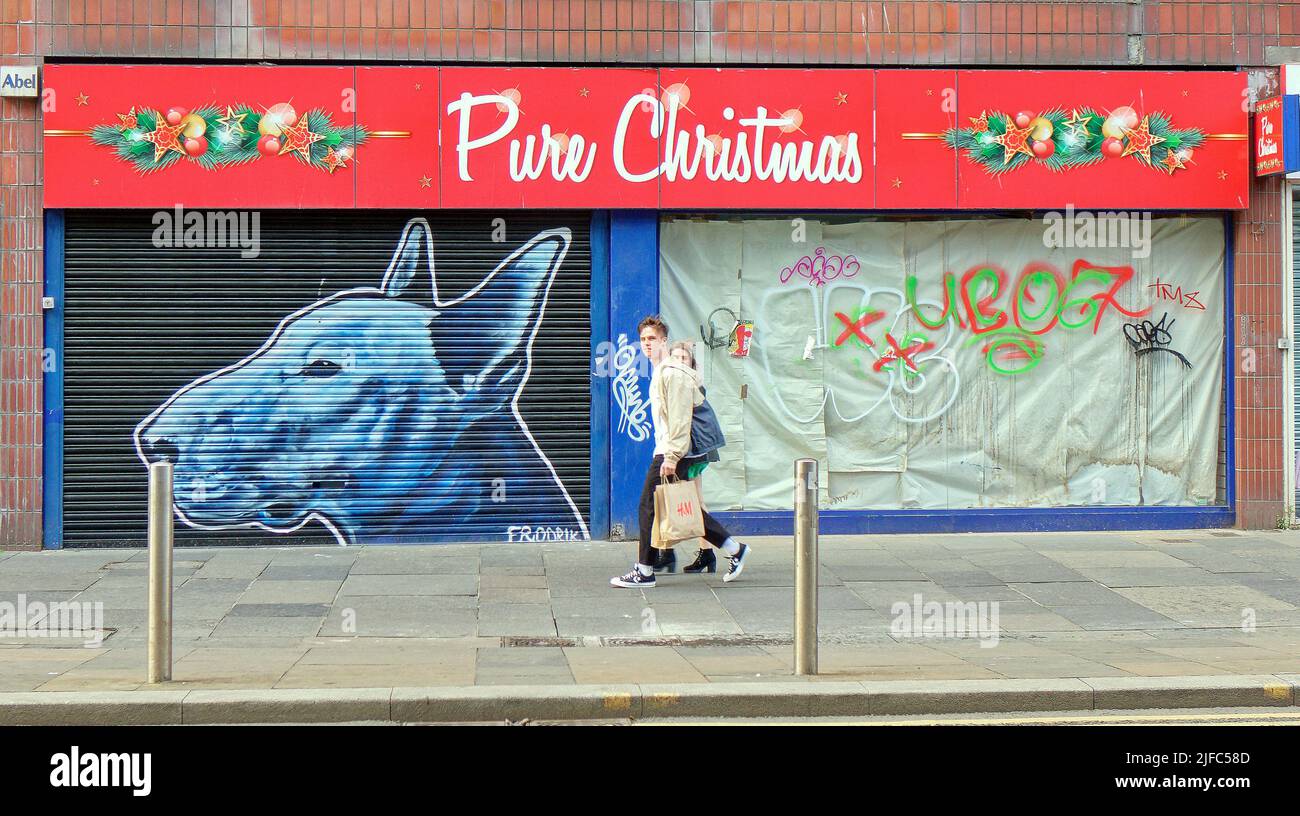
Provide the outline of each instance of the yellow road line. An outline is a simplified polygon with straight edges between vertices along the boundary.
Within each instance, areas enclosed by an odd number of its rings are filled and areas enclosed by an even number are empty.
[[[644,725],[668,725],[679,724],[702,725],[861,725],[884,726],[923,725],[951,725],[955,724],[978,725],[1005,724],[1010,723],[1043,724],[1078,722],[1098,722],[1199,721],[1245,719],[1267,719],[1296,720],[1300,725],[1300,711],[1274,712],[1262,711],[1258,712],[1139,715],[1087,715],[1075,716],[987,718],[971,719],[967,718],[900,720],[869,720],[828,722],[790,721],[768,722],[757,721],[735,722],[681,722],[663,721],[638,723]]]

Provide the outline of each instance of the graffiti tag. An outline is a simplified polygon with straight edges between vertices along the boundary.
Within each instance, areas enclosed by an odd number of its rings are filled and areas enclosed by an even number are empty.
[[[614,398],[619,410],[618,433],[626,433],[633,442],[642,442],[649,438],[652,428],[647,416],[649,405],[642,395],[636,365],[638,351],[636,347],[628,343],[626,334],[619,334],[617,349],[613,355],[613,364],[615,372],[612,388]]]
[[[1078,258],[1068,278],[1050,263],[1032,262],[1024,267],[1015,285],[1009,288],[1007,272],[994,264],[971,267],[959,281],[953,273],[945,271],[942,282],[944,299],[938,319],[927,318],[916,306],[917,276],[907,276],[907,301],[916,312],[917,320],[931,331],[950,321],[973,332],[966,346],[982,342],[988,368],[999,374],[1019,374],[1038,366],[1046,347],[1036,338],[1059,327],[1072,331],[1091,325],[1095,335],[1106,312],[1111,308],[1129,317],[1142,317],[1151,311],[1150,307],[1135,312],[1124,308],[1115,296],[1135,274],[1131,266],[1104,267]],[[996,305],[997,298],[1010,292],[1009,311]],[[1087,291],[1094,286],[1102,291]]]
[[[1172,342],[1171,330],[1175,322],[1168,320],[1168,313],[1165,313],[1159,322],[1154,324],[1150,320],[1124,324],[1123,331],[1126,339],[1138,357],[1155,352],[1165,352],[1177,357],[1189,370],[1192,366],[1185,356],[1169,347]]]
[[[1156,299],[1175,301],[1188,309],[1205,311],[1205,307],[1198,299],[1200,291],[1183,292],[1181,286],[1173,287],[1170,283],[1162,282],[1158,277],[1155,283],[1148,285],[1147,289],[1155,289]]]
[[[531,542],[570,541],[587,540],[587,536],[580,530],[562,527],[553,527],[509,526],[507,530],[507,542]]]
[[[728,346],[730,341],[730,332],[740,320],[733,311],[725,307],[719,307],[711,312],[707,318],[708,330],[707,332],[702,324],[700,328],[700,335],[707,348],[716,349]],[[720,331],[712,319],[721,313],[727,314],[731,320],[724,325],[732,328]]]
[[[812,256],[805,255],[792,265],[781,269],[780,282],[785,283],[797,274],[808,281],[809,285],[820,286],[841,276],[847,278],[855,276],[860,269],[860,262],[853,256],[828,255],[825,247],[818,247]]]
[[[872,372],[885,374],[887,379],[879,396],[862,411],[848,415],[841,409],[840,398],[851,403],[856,394],[839,394],[828,384],[823,385],[821,400],[812,415],[804,416],[792,410],[779,390],[772,392],[777,404],[788,417],[799,423],[813,422],[827,410],[843,422],[858,422],[886,403],[899,420],[911,423],[929,422],[946,412],[956,398],[961,381],[955,365],[944,353],[955,331],[952,326],[946,327],[942,340],[936,342],[934,337],[900,331],[900,325],[914,309],[899,289],[873,287],[855,282],[837,281],[815,290],[810,299],[812,321],[817,328],[814,336],[822,340],[805,345],[803,359],[812,359],[813,348],[827,348],[837,351],[864,349],[869,353]],[[775,314],[768,306],[775,299],[801,296],[809,289],[769,289],[760,302],[759,317]],[[883,353],[865,331],[866,327],[889,315],[893,318],[881,324],[889,348]],[[830,304],[837,293],[852,293],[857,296],[859,305],[847,313],[834,311]],[[915,412],[916,397],[933,392],[937,397],[926,408],[937,405],[933,410]],[[761,360],[768,381],[774,381],[770,353],[762,353]],[[897,306],[879,310],[870,307],[881,299],[895,301]],[[923,305],[938,308],[938,303],[922,301]],[[839,326],[828,325],[833,316]],[[865,369],[857,356],[853,361]],[[893,339],[901,335],[902,342]]]

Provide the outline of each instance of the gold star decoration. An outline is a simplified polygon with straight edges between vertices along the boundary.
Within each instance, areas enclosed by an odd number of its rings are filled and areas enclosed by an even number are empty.
[[[92,180],[92,186],[99,186],[101,181],[97,178]]]
[[[311,132],[305,116],[300,125],[282,125],[283,146],[277,155],[282,155],[288,152],[298,152],[304,159],[311,160],[310,149],[312,144],[325,138],[322,134]]]
[[[1222,170],[1218,172],[1218,180],[1226,180],[1228,176],[1227,172]]]
[[[337,153],[333,147],[329,147],[323,160],[331,176],[335,170],[339,168],[347,168],[346,162],[350,155],[348,148],[342,148]]]
[[[1125,157],[1134,154],[1139,155],[1146,164],[1151,165],[1151,159],[1150,152],[1152,147],[1165,141],[1164,137],[1155,136],[1149,132],[1149,117],[1145,115],[1137,128],[1125,128],[1124,132],[1127,138],[1127,144],[1121,157]]]
[[[421,188],[428,188],[431,186],[432,178],[426,175],[419,179],[419,183]]]
[[[117,114],[120,121],[120,127],[125,130],[128,130],[136,127],[138,123],[134,107],[132,107],[127,114]]]
[[[981,133],[988,130],[988,119],[986,110],[983,109],[979,117],[969,117],[972,124],[972,129],[974,133]]]
[[[420,91],[422,88],[422,84],[420,83],[415,83],[414,88],[416,91]]]
[[[846,92],[838,92],[835,98],[835,102],[837,106],[847,104],[847,96],[848,96]]]
[[[84,106],[88,105],[89,100],[89,96],[83,93],[79,93],[79,94],[76,98],[77,104],[80,106]]]
[[[1086,134],[1087,126],[1093,116],[1080,116],[1077,110],[1072,109],[1070,118],[1064,122],[1071,135],[1075,136],[1079,136],[1079,131],[1083,130]]]
[[[1006,124],[1006,131],[1002,134],[995,137],[993,141],[1004,146],[1004,165],[1009,163],[1017,153],[1022,153],[1031,158],[1035,157],[1028,145],[1029,136],[1033,127],[1017,128],[1012,121],[1008,120]]]
[[[1187,90],[1183,90],[1181,95],[1185,97],[1189,95],[1189,91]]]
[[[167,124],[165,120],[159,119],[156,125],[156,129],[143,135],[143,140],[153,144],[155,152],[154,161],[158,162],[167,151],[173,151],[183,155],[187,155],[179,142],[178,135],[184,129],[184,124],[172,125]]]
[[[928,96],[932,96],[933,94],[933,90],[931,89],[926,89],[926,95]]]
[[[1170,150],[1165,157],[1160,163],[1172,175],[1176,169],[1184,169],[1187,167],[1178,156],[1176,151]]]
[[[217,121],[225,126],[228,133],[232,135],[244,135],[246,131],[243,125],[243,120],[249,114],[245,113],[235,113],[231,106],[227,106],[225,116],[218,117]]]
[[[902,180],[896,177],[892,181],[892,186],[896,189],[901,188],[902,184]]]
[[[589,96],[589,88],[584,87],[579,90],[579,96],[584,97],[584,98]]]

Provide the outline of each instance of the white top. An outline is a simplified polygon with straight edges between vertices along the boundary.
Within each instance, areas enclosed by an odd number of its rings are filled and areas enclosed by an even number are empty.
[[[660,364],[654,364],[649,390],[651,406],[651,414],[654,431],[654,446],[653,455],[658,456],[666,453],[664,437],[664,429],[658,419],[663,413],[661,402],[659,384],[662,368]]]

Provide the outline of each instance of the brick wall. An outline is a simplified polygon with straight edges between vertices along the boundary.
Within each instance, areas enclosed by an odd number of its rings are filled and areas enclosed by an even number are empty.
[[[37,50],[47,56],[269,60],[424,60],[457,61],[858,64],[1156,65],[1261,65],[1266,45],[1299,45],[1300,7],[1294,2],[1217,2],[1213,0],[1124,0],[1035,2],[927,1],[878,2],[751,0],[308,0],[225,2],[210,0],[38,0],[35,12]],[[5,2],[7,21],[10,8],[32,6],[25,2]]]
[[[1204,0],[1105,0],[1098,2],[856,2],[747,0],[364,0],[1,0],[0,51],[6,65],[72,57],[110,60],[383,61],[582,63],[865,65],[1009,65],[1032,67],[1262,65],[1267,46],[1300,46],[1300,0],[1269,3]],[[0,503],[0,547],[36,546],[40,540],[41,231],[39,113],[35,101],[0,101]],[[1281,330],[1280,186],[1275,180],[1258,185],[1251,211],[1236,218],[1237,344],[1256,350],[1256,372],[1237,371],[1238,523],[1271,528],[1282,509],[1281,363],[1275,342]]]
[[[18,99],[0,99],[0,547],[7,549],[40,545],[41,536],[41,440],[42,328],[40,315],[42,244],[41,176],[38,102]],[[40,60],[36,52],[36,25],[32,22],[36,2],[4,0],[4,25],[0,32],[0,50],[5,64],[33,64]]]

